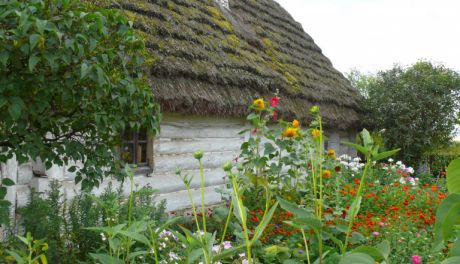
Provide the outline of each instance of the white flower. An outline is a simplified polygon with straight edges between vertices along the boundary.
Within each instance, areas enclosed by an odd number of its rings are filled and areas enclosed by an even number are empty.
[[[218,253],[220,250],[220,246],[218,245],[214,245],[212,248],[212,250],[213,252]]]
[[[232,248],[231,242],[229,241],[224,241],[223,243],[224,249],[228,249]]]
[[[394,160],[391,158],[389,158],[388,161],[390,163],[392,163]]]
[[[107,239],[104,233],[100,233],[101,239],[104,241]]]
[[[401,166],[403,166],[402,161],[398,161],[397,160],[396,165]]]

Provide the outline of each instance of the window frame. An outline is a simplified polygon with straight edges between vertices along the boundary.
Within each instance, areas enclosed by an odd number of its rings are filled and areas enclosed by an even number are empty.
[[[149,132],[145,130],[141,130],[137,132],[134,130],[127,130],[121,134],[120,157],[123,160],[122,154],[125,153],[124,148],[125,146],[132,145],[131,151],[128,151],[132,159],[132,163],[125,162],[128,164],[133,164],[137,166],[136,174],[145,173],[149,173],[153,172],[153,137],[149,136]],[[145,145],[145,162],[139,162],[140,156],[138,152],[139,148],[139,144]],[[140,134],[145,132],[145,139],[141,139]],[[131,134],[127,140],[127,133]]]

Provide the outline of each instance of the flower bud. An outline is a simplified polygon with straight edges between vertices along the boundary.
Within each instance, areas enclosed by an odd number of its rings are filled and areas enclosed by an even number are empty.
[[[232,164],[229,160],[229,162],[226,162],[223,167],[224,171],[229,172],[232,168]]]
[[[315,105],[311,107],[310,112],[313,114],[315,114],[319,112],[319,107],[316,105]]]
[[[203,156],[203,151],[197,151],[195,152],[194,153],[194,158],[198,160],[201,160]]]

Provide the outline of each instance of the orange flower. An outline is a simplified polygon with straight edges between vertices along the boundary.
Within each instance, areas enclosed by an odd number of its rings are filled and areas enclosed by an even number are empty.
[[[331,149],[330,148],[327,152],[327,156],[333,159],[336,159],[336,154],[335,150]]]
[[[295,118],[292,122],[292,127],[294,128],[298,128],[299,126],[299,121],[296,119]]]
[[[286,129],[285,129],[283,133],[283,136],[286,137],[293,137],[297,135],[298,131],[298,130],[299,129],[290,127]]]
[[[315,138],[315,139],[320,137],[321,135],[321,131],[318,129],[313,129],[311,133],[312,133],[312,137]]]
[[[259,110],[263,110],[265,107],[265,103],[263,98],[259,98],[253,101],[253,107]]]
[[[433,192],[437,192],[438,191],[438,187],[436,185],[432,185],[431,188],[431,189]]]
[[[331,177],[331,172],[328,170],[324,170],[322,176],[323,178],[328,179]]]

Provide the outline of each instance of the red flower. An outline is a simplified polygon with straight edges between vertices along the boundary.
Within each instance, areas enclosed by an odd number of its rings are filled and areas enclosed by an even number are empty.
[[[279,105],[280,98],[276,97],[272,97],[270,100],[270,104],[273,108],[274,107]]]

